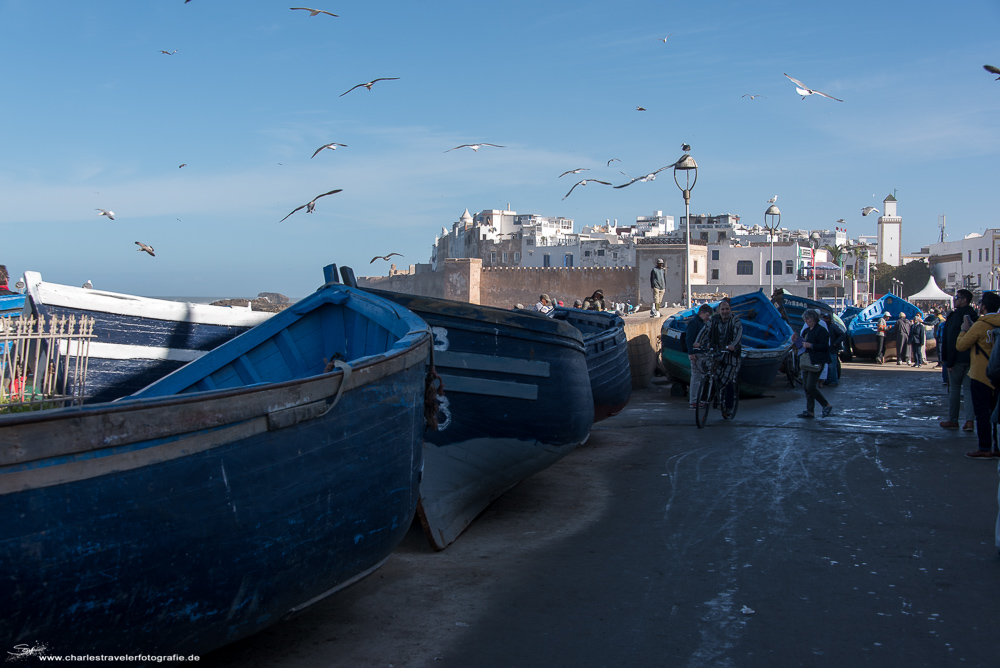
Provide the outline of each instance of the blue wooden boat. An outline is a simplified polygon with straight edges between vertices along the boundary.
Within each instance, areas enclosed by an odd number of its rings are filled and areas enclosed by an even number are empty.
[[[579,330],[583,336],[588,369],[594,401],[594,421],[597,422],[620,413],[628,403],[631,393],[631,373],[628,356],[628,343],[624,328],[624,318],[612,313],[557,307],[554,313],[555,319],[567,322]]]
[[[88,316],[94,318],[96,339],[89,344],[89,362],[83,395],[88,403],[109,401],[129,395],[273,316],[273,313],[253,311],[248,308],[214,306],[155,299],[44,282],[38,272],[25,272],[29,311],[34,316]],[[77,394],[70,382],[68,393]]]
[[[762,395],[773,382],[791,346],[791,329],[763,291],[731,297],[732,311],[740,317],[743,327],[743,357],[738,378],[740,397],[753,397]],[[696,317],[697,308],[692,308],[678,313],[666,319],[661,327],[661,356],[664,366],[671,377],[686,384],[690,383],[690,361],[684,340],[688,323],[692,317]],[[717,307],[719,302],[711,302],[713,309]]]
[[[849,334],[851,338],[853,353],[856,357],[875,358],[877,353],[877,322],[881,316],[885,314],[887,329],[885,340],[885,358],[896,357],[896,343],[893,329],[900,313],[905,313],[910,321],[917,315],[923,316],[923,312],[916,306],[900,297],[892,295],[884,295],[856,315],[849,326]]]
[[[246,636],[299,611],[378,568],[410,528],[417,503],[422,454],[424,392],[431,337],[426,325],[406,309],[355,289],[329,283],[294,306],[128,398],[115,402],[0,416],[0,635],[9,644],[46,642],[53,654],[201,654]]]
[[[432,361],[443,382],[447,402],[441,411],[437,429],[426,434],[424,452],[425,469],[420,488],[419,515],[432,546],[443,550],[494,500],[522,480],[550,466],[587,439],[593,421],[594,406],[582,334],[568,323],[526,312],[519,312],[442,299],[371,290],[372,294],[389,299],[417,314],[431,326],[435,341]]]
[[[846,326],[849,327],[851,322],[857,314],[863,310],[862,308],[854,306],[846,306],[839,314],[839,316]]]
[[[6,295],[0,296],[0,317],[7,317],[20,315],[24,306],[26,296],[18,294],[13,295]]]

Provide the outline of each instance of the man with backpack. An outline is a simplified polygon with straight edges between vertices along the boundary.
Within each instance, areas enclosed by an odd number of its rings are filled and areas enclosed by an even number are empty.
[[[1000,327],[1000,294],[988,292],[982,296],[980,308],[981,316],[974,324],[968,315],[963,320],[960,333],[956,342],[956,349],[960,352],[966,350],[970,351],[970,384],[976,421],[976,428],[978,439],[978,450],[966,452],[966,457],[975,459],[990,460],[1000,457],[993,432],[992,414],[997,402],[997,390],[987,375],[988,363],[995,343],[994,336],[995,328]]]

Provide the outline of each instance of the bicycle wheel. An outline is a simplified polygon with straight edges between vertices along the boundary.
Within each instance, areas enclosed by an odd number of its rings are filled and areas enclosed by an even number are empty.
[[[738,408],[739,404],[739,394],[738,380],[735,384],[733,401],[730,413],[729,414],[729,419],[734,419],[737,413]]]
[[[698,405],[695,412],[696,427],[701,428],[705,426],[710,407],[714,389],[714,380],[711,375],[707,375],[702,382],[701,394]]]

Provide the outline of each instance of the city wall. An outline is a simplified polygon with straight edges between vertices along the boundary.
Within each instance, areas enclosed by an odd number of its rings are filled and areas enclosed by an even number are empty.
[[[562,300],[570,307],[574,300],[587,298],[596,290],[602,290],[607,300],[618,302],[631,301],[636,304],[638,297],[637,272],[636,268],[483,268],[481,259],[447,259],[439,271],[408,274],[396,274],[386,277],[358,277],[359,286],[422,296],[438,297],[503,308],[512,308],[519,303],[531,309],[542,293],[550,295],[553,300]]]
[[[515,304],[520,303],[529,308],[535,304],[541,294],[548,294],[554,301],[563,300],[566,306],[571,306],[576,299],[585,299],[598,289],[603,292],[606,300],[617,302],[638,302],[637,269],[631,267],[543,268],[484,268],[480,278],[480,304],[512,309]]]

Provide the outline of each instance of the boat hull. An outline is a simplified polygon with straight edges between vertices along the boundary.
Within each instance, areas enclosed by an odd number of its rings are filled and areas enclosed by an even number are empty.
[[[28,307],[32,315],[44,317],[93,317],[95,338],[89,345],[89,359],[84,391],[85,403],[98,403],[128,396],[253,327],[275,314],[245,309],[173,302],[47,283],[35,272],[25,272],[28,289]],[[67,393],[75,394],[72,377],[67,384]]]
[[[568,324],[536,315],[457,302],[372,290],[410,310],[431,325],[435,340],[433,362],[443,381],[447,403],[439,414],[437,430],[429,430],[424,439],[424,469],[418,513],[432,546],[439,550],[452,543],[491,502],[522,480],[552,465],[587,439],[593,421],[594,405],[582,335]]]
[[[301,610],[376,569],[408,531],[418,500],[422,453],[424,383],[430,338],[426,330],[379,354],[351,361],[352,372],[322,372],[295,379],[221,390],[157,396],[149,387],[146,398],[0,417],[0,538],[0,598],[4,603],[0,634],[14,644],[44,641],[55,654],[202,654],[251,634]],[[268,359],[261,358],[249,374],[263,377]],[[305,361],[304,348],[288,355]]]
[[[628,343],[624,328],[624,321],[620,316],[602,312],[557,308],[555,317],[575,326],[583,334],[588,369],[594,401],[594,423],[621,413],[631,397],[631,373],[628,355]]]

